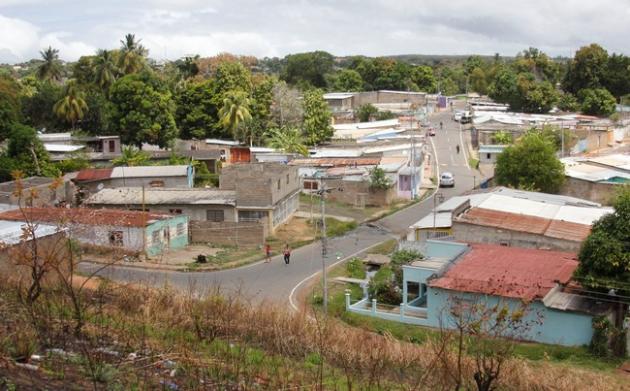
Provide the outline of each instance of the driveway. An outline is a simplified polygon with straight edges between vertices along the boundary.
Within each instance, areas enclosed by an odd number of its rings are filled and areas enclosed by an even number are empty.
[[[124,282],[139,282],[162,286],[166,284],[181,290],[194,290],[203,294],[204,289],[218,284],[230,293],[237,293],[253,301],[268,300],[289,303],[295,307],[292,294],[302,287],[304,283],[320,271],[322,267],[321,244],[317,242],[293,251],[290,265],[286,266],[280,257],[275,257],[270,264],[261,262],[235,269],[215,272],[188,272],[154,271],[117,266],[100,273],[105,277]],[[362,225],[347,235],[329,240],[329,248],[326,263],[327,267],[356,255],[388,239],[401,237],[410,225],[414,223],[430,212],[433,206],[433,198],[430,197],[421,202],[380,220],[374,226]],[[446,198],[471,190],[474,183],[479,181],[479,172],[469,168],[465,148],[460,148],[460,154],[456,153],[456,145],[463,147],[467,137],[460,130],[459,124],[451,120],[451,111],[434,114],[430,120],[437,127],[436,136],[430,138],[432,148],[437,154],[438,172],[451,171],[455,177],[455,187],[436,190]],[[93,271],[94,265],[84,264],[84,269]],[[439,130],[439,121],[444,123],[444,128]]]

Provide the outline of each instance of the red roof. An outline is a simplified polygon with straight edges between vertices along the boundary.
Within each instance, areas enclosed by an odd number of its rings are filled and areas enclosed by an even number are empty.
[[[430,282],[431,287],[440,288],[450,290],[530,300],[543,298],[557,283],[565,284],[569,282],[574,271],[578,265],[575,253],[521,248],[484,244],[472,244],[471,249],[462,259],[455,264],[441,277]]]
[[[83,181],[92,181],[105,179],[110,178],[113,168],[103,168],[101,169],[84,169],[78,172],[78,173],[74,180],[78,182]]]
[[[455,221],[465,223],[534,234],[573,241],[581,242],[587,237],[591,230],[591,225],[555,220],[539,217],[475,207],[455,218]]]
[[[139,211],[133,211],[109,209],[73,208],[26,208],[22,211],[18,209],[0,213],[0,220],[21,221],[29,220],[34,222],[51,223],[62,225],[71,224],[135,227],[144,227],[157,220],[169,219],[170,215],[162,215]]]

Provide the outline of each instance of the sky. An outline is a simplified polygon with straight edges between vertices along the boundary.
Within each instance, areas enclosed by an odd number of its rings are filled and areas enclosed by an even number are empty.
[[[92,55],[98,48],[109,49],[117,48],[125,34],[134,33],[150,51],[149,56],[157,60],[178,58],[188,55],[210,56],[223,52],[261,57],[271,57],[315,50],[324,50],[339,56],[362,54],[370,56],[405,54],[499,54],[511,56],[532,45],[553,56],[572,56],[579,47],[596,41],[611,52],[630,54],[630,0],[478,0],[474,1],[454,0],[433,1],[419,0],[270,0],[266,1],[244,0],[82,0],[0,0],[0,63],[15,63],[39,57],[39,50],[49,46],[59,49],[62,60],[73,61],[84,55]]]

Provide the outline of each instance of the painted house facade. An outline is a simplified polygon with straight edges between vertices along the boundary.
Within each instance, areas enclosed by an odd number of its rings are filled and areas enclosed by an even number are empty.
[[[27,208],[22,211],[14,210],[0,213],[0,219],[12,221],[29,221],[47,224],[67,229],[70,237],[84,245],[112,249],[119,249],[131,253],[143,253],[149,256],[157,256],[166,252],[171,249],[183,248],[189,244],[188,227],[188,217],[183,215],[175,216],[136,211],[78,208]]]
[[[589,343],[593,333],[591,324],[594,316],[609,315],[609,307],[578,294],[571,287],[571,276],[577,265],[576,254],[566,252],[508,247],[498,245],[478,244],[469,245],[453,242],[428,241],[424,246],[414,248],[423,252],[425,259],[403,266],[403,301],[398,310],[381,311],[376,301],[365,298],[354,304],[350,303],[350,295],[346,294],[346,309],[352,312],[412,324],[437,328],[454,328],[456,324],[456,309],[479,307],[488,309],[505,305],[514,310],[527,303],[523,322],[529,325],[522,333],[512,334],[507,330],[505,336],[524,340],[569,346],[581,346]]]
[[[593,157],[573,157],[561,159],[564,165],[566,178],[565,182],[560,190],[562,194],[589,199],[606,205],[610,204],[616,195],[617,191],[621,186],[630,184],[630,154],[612,154],[612,155]]]

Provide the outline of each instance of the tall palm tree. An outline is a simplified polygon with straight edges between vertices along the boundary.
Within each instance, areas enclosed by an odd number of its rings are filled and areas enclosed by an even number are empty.
[[[139,149],[132,146],[124,147],[123,146],[121,156],[112,160],[112,164],[115,166],[141,166],[146,165],[150,158],[149,154]]]
[[[249,111],[250,102],[249,99],[245,93],[241,91],[236,91],[229,93],[223,101],[223,105],[219,112],[219,115],[221,122],[226,130],[230,132],[234,136],[236,136],[236,130],[240,124],[251,120],[252,117]],[[250,139],[250,145],[252,142],[250,137]]]
[[[127,34],[124,40],[121,40],[121,45],[119,61],[118,65],[121,71],[125,74],[135,73],[141,71],[144,65],[145,57],[148,52],[140,43],[141,39],[135,40],[135,34]]]
[[[108,91],[110,86],[115,81],[118,70],[117,69],[112,51],[104,50],[99,50],[94,60],[94,65],[95,83],[99,85],[103,91]]]
[[[60,81],[62,76],[61,63],[59,59],[59,49],[54,49],[50,46],[46,49],[39,52],[44,62],[40,65],[37,71],[37,76],[40,80],[45,81]]]
[[[308,150],[303,141],[303,137],[298,129],[293,127],[284,127],[282,128],[276,128],[268,130],[268,134],[270,137],[268,146],[286,153],[297,153],[303,156],[308,156]]]
[[[85,101],[85,94],[78,88],[75,80],[70,80],[66,85],[64,95],[60,100],[56,102],[53,108],[54,113],[60,118],[70,123],[74,130],[76,123],[82,119],[87,111],[88,107]]]

